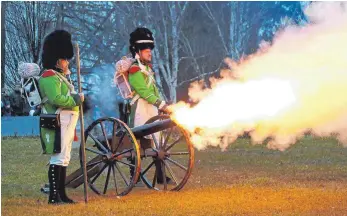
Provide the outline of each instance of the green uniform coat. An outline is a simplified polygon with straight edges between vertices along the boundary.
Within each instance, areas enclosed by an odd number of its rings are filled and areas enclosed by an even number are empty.
[[[147,65],[145,66],[147,71],[142,71],[137,62],[136,62],[130,67],[129,72],[129,83],[133,91],[135,91],[135,95],[139,95],[142,99],[146,100],[149,104],[160,104],[161,101],[158,89],[155,82],[154,75],[155,74],[149,75],[147,75],[149,70],[150,72],[151,70],[150,66]],[[135,112],[137,108],[138,101],[136,101],[131,107],[131,111],[129,121],[129,126],[131,127],[135,127],[134,122]],[[150,81],[151,78],[153,80],[152,81],[149,86],[148,84]]]
[[[39,86],[41,97],[43,98],[47,97],[48,101],[42,106],[47,110],[47,114],[54,114],[57,110],[59,108],[66,110],[79,111],[79,106],[81,102],[80,98],[78,94],[72,95],[70,97],[70,91],[67,84],[60,79],[55,73],[60,73],[52,70],[47,70],[46,69],[39,80]],[[44,128],[41,128],[41,133],[40,135],[44,153],[51,154],[53,153],[53,149],[55,133],[55,130],[48,129]]]

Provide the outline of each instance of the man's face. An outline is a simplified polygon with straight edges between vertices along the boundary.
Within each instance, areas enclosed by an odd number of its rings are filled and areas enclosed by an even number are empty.
[[[145,50],[140,50],[139,53],[140,59],[146,63],[151,63],[152,57],[151,49],[143,49]]]
[[[69,70],[69,61],[66,59],[59,59],[57,62],[57,67],[61,69],[62,69],[62,71],[66,74],[70,74],[71,72]]]

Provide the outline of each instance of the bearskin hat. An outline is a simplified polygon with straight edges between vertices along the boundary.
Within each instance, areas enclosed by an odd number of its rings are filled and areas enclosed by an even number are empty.
[[[64,30],[57,30],[47,35],[44,41],[42,53],[42,59],[43,67],[47,69],[50,69],[55,68],[58,59],[71,59],[74,55],[73,47],[71,39],[71,34],[68,32]]]
[[[130,41],[130,45],[129,49],[132,54],[133,57],[135,57],[135,53],[139,51],[139,50],[148,49],[153,49],[154,47],[154,40],[152,32],[149,29],[145,28],[138,28],[130,34],[130,38],[129,43]]]

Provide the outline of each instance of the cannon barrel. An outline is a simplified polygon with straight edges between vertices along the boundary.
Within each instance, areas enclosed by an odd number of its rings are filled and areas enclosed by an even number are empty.
[[[131,128],[131,130],[136,138],[139,139],[143,137],[166,129],[176,125],[176,123],[170,119],[164,119],[166,120],[158,121],[140,126],[135,127]],[[103,137],[99,137],[98,140],[103,143],[105,143],[105,138]],[[106,138],[110,141],[108,142],[112,142],[112,136],[113,135],[109,136]]]
[[[166,120],[158,121],[140,126],[139,126],[132,128],[131,129],[131,130],[136,138],[141,138],[148,135],[153,134],[157,132],[161,131],[176,125],[176,123],[170,119],[164,119]]]

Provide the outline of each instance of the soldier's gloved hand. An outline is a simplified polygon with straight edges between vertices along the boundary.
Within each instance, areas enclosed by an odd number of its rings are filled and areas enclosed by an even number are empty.
[[[172,112],[168,109],[168,105],[166,103],[163,108],[162,106],[161,110],[160,108],[159,111],[165,113],[163,114],[167,114],[170,115],[171,113]]]
[[[84,94],[82,93],[71,93],[71,95],[73,98],[76,104],[76,106],[78,106],[83,103],[84,99]]]
[[[169,111],[167,103],[164,101],[162,101],[158,99],[155,103],[154,105],[158,108],[159,111],[164,113],[167,114],[171,114],[171,112]]]
[[[79,95],[82,103],[83,101],[84,103],[85,96],[84,98],[84,93],[79,93]]]

